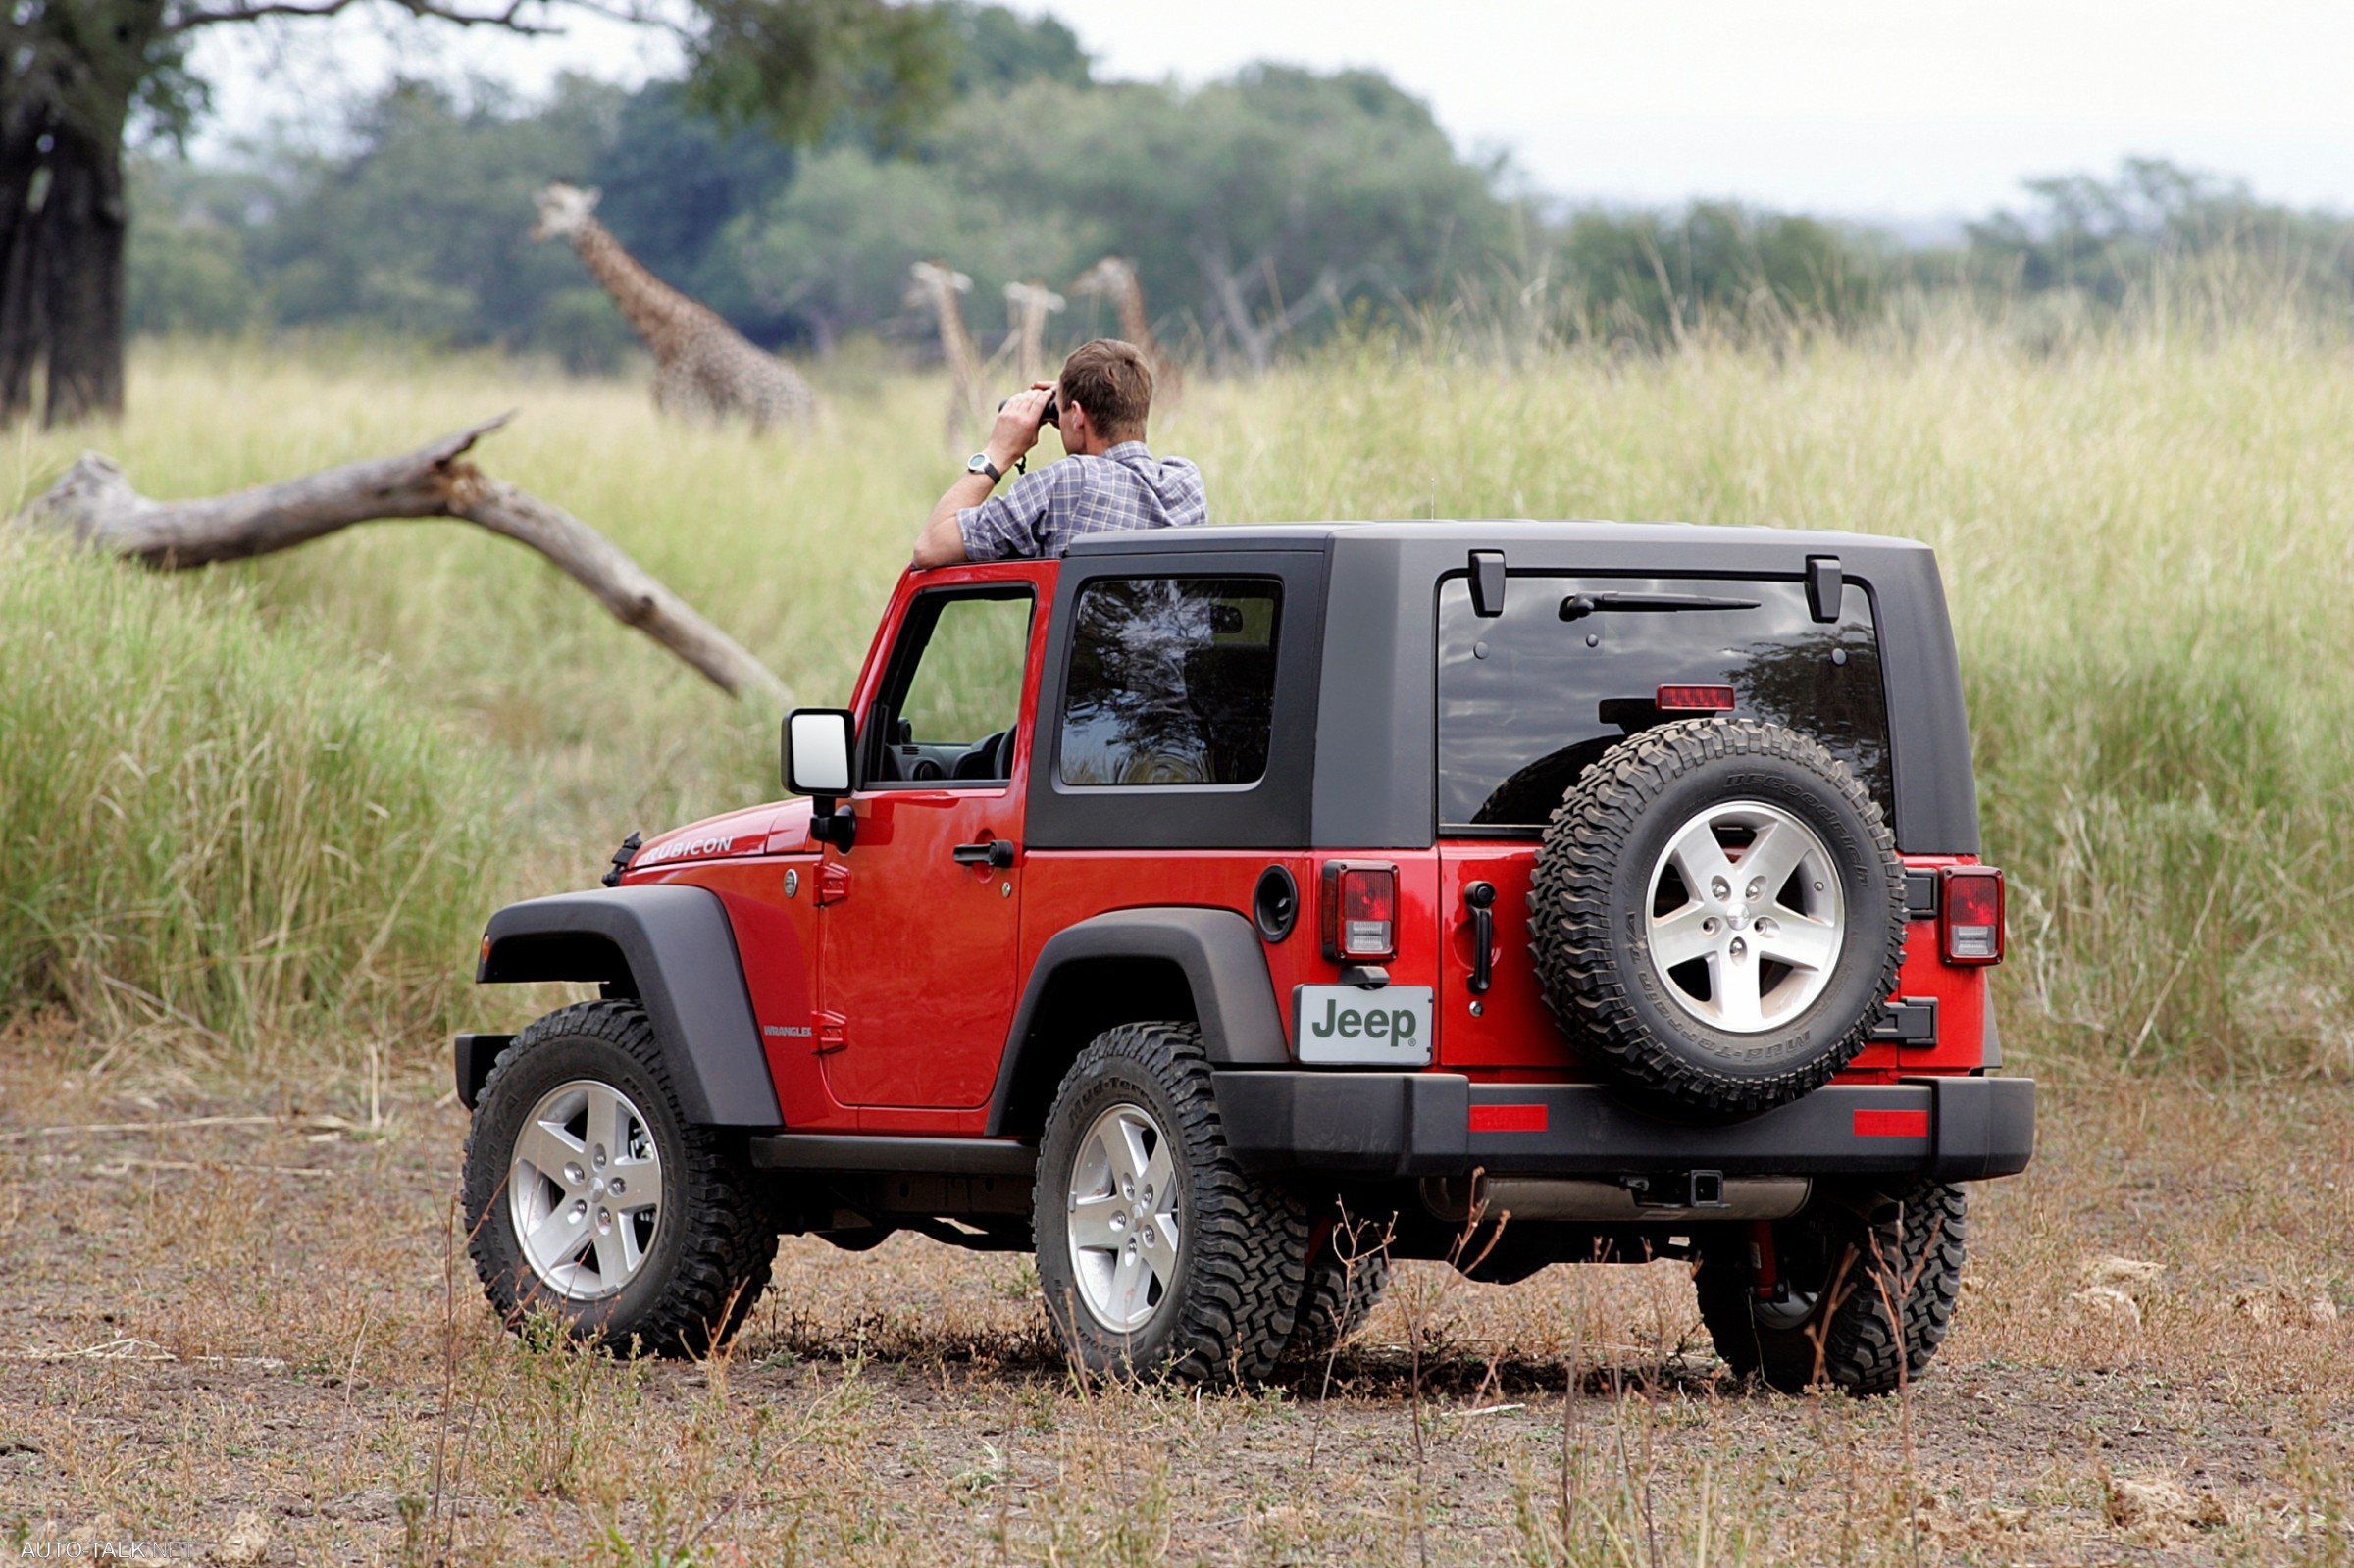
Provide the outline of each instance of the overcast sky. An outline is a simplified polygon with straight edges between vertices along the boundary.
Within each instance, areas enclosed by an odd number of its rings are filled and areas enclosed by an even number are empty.
[[[1061,17],[1096,59],[1099,76],[1203,81],[1262,58],[1320,68],[1374,66],[1424,100],[1464,150],[1506,150],[1533,188],[1566,197],[1658,204],[1714,195],[1844,216],[1916,220],[1975,213],[2018,199],[2018,181],[2040,173],[2110,170],[2126,154],[2153,154],[2245,177],[2267,198],[2354,211],[2354,5],[2345,0],[1978,0],[1933,7],[1884,0],[1681,0],[1671,8],[1582,0],[1015,0],[1017,9]],[[645,36],[604,25],[527,44],[395,25],[287,25],[273,45],[221,28],[203,63],[220,74],[225,126],[247,131],[270,120],[300,122],[382,80],[395,54],[414,69],[481,68],[538,89],[563,66],[636,81],[676,62]]]

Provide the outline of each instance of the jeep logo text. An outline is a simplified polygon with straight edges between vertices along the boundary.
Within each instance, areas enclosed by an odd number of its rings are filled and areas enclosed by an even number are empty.
[[[1417,1034],[1417,1019],[1412,1008],[1390,1009],[1381,1007],[1344,1007],[1335,998],[1327,997],[1322,1020],[1309,1022],[1308,1033],[1317,1037],[1391,1039],[1402,1042],[1413,1039]]]

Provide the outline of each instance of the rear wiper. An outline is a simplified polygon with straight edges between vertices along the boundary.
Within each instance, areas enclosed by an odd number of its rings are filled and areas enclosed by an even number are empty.
[[[1761,606],[1758,600],[1705,595],[1603,592],[1570,594],[1561,601],[1559,614],[1562,622],[1574,621],[1596,613],[1608,611],[1646,613],[1661,613],[1684,611],[1722,611],[1756,609]]]

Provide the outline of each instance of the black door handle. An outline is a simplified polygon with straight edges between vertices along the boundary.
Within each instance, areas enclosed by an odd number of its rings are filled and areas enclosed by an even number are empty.
[[[1480,881],[1471,884],[1465,890],[1465,899],[1471,910],[1474,954],[1468,987],[1473,994],[1485,993],[1492,986],[1491,957],[1494,941],[1494,923],[1493,906],[1497,891],[1491,883]]]
[[[999,869],[1008,868],[1013,864],[1017,847],[1010,839],[995,838],[987,841],[955,845],[952,851],[953,858],[958,864],[985,865]]]

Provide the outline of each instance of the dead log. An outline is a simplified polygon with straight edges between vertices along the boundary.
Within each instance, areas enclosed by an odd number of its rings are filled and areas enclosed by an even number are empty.
[[[616,618],[661,644],[732,695],[757,694],[782,707],[792,702],[790,688],[755,657],[703,618],[602,534],[560,508],[482,472],[464,457],[480,437],[505,425],[511,414],[459,430],[405,455],[361,461],[223,496],[162,502],[136,493],[121,466],[102,454],[87,453],[23,515],[23,523],[69,534],[83,546],[133,559],[160,570],[183,570],[277,552],[365,521],[444,517],[470,522],[540,552],[596,597]]]

